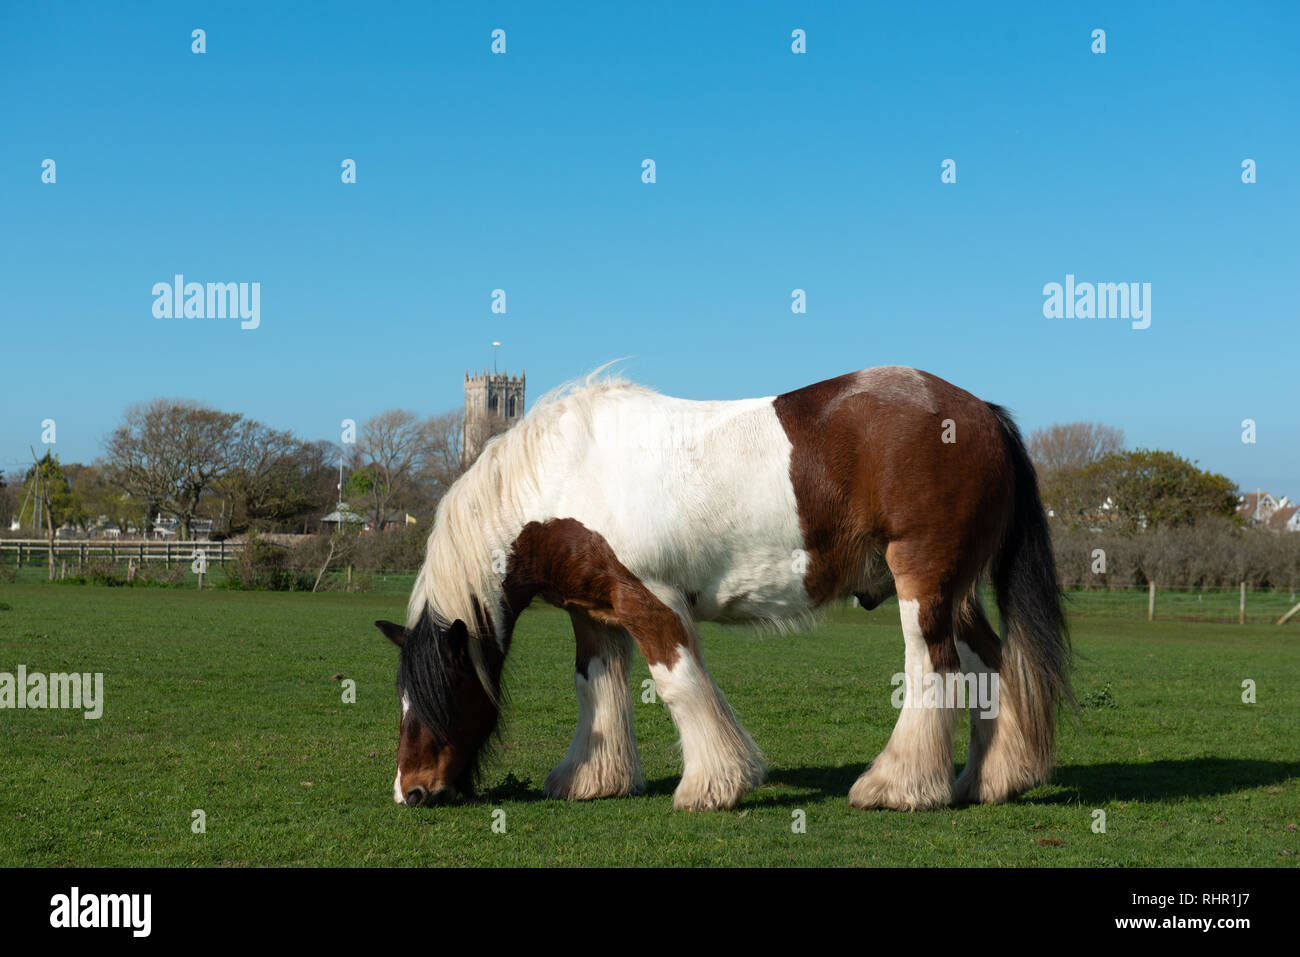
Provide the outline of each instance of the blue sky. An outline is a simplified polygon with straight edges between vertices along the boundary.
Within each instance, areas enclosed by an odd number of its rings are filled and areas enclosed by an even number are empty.
[[[308,15],[265,3],[7,4],[0,16],[0,324],[0,469],[16,469],[52,417],[64,462],[92,460],[127,404],[157,396],[194,397],[312,438],[338,439],[339,421],[402,406],[433,414],[460,406],[463,371],[491,364],[491,340],[502,340],[501,365],[528,373],[529,399],[614,357],[632,356],[625,373],[669,393],[704,399],[774,394],[857,368],[893,363],[919,366],[1015,410],[1024,429],[1085,418],[1123,427],[1130,444],[1172,449],[1239,482],[1300,498],[1300,342],[1296,327],[1300,58],[1294,55],[1300,4],[997,4],[803,4],[588,4],[394,5],[312,4]],[[1070,273],[1080,281],[1152,283],[1152,326],[1136,331],[1123,319],[1044,319],[1042,287]],[[178,273],[196,281],[260,281],[261,323],[154,318],[152,287]],[[792,289],[807,290],[807,314],[790,312]],[[1242,159],[1256,160],[1258,183],[1241,183]],[[494,288],[507,291],[506,315],[489,311]],[[1258,442],[1242,444],[1242,419],[1257,421]],[[507,53],[489,52],[494,28],[506,30]],[[339,182],[344,158],[356,160],[357,183]],[[793,29],[807,31],[807,54],[791,53]],[[206,30],[207,53],[191,53],[192,29]],[[940,183],[941,162],[956,160],[957,183]],[[655,159],[657,183],[641,182],[642,159]],[[43,159],[56,160],[56,184],[41,183]],[[1106,53],[1090,52],[1095,28],[1106,30]]]

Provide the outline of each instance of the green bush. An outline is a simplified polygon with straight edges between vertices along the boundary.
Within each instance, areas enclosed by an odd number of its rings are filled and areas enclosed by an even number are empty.
[[[222,587],[240,590],[297,591],[311,591],[315,576],[310,572],[294,567],[293,554],[290,549],[251,535],[239,555],[225,565],[225,580]]]

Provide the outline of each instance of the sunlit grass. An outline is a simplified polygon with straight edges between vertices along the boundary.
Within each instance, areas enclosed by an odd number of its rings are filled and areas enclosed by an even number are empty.
[[[565,751],[573,727],[572,638],[566,614],[538,605],[522,619],[506,673],[510,699],[502,747],[486,768],[487,800],[467,806],[413,810],[392,804],[396,736],[395,649],[371,626],[375,617],[402,618],[406,593],[292,594],[16,584],[0,586],[0,671],[104,671],[107,702],[100,721],[58,711],[0,711],[0,864],[11,865],[848,865],[1287,865],[1298,861],[1300,816],[1300,627],[1129,620],[1088,613],[1087,597],[1075,601],[1076,683],[1084,707],[1064,723],[1055,780],[1011,805],[908,814],[854,811],[845,799],[850,785],[887,738],[893,723],[889,677],[902,667],[902,645],[894,601],[874,611],[836,610],[812,633],[782,636],[704,626],[706,662],[772,766],[769,780],[736,811],[701,814],[673,812],[670,798],[680,770],[673,729],[662,705],[639,702],[646,668],[639,658],[633,673],[638,740],[651,791],[645,797],[578,804],[546,800],[540,784]],[[356,681],[357,703],[342,703],[342,678]],[[1257,703],[1242,704],[1242,682],[1255,682]],[[192,811],[206,814],[206,833],[192,833]],[[506,833],[492,831],[493,809],[505,811]],[[794,811],[806,812],[806,833],[793,833]],[[1094,833],[1095,810],[1105,811],[1106,833]],[[965,728],[961,728],[955,758],[965,760]]]

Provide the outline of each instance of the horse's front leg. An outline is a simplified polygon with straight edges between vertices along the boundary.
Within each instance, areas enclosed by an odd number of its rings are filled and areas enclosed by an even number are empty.
[[[703,663],[695,630],[685,612],[674,610],[641,585],[620,590],[613,607],[636,640],[647,661],[657,691],[667,707],[679,733],[684,766],[683,775],[674,796],[674,807],[687,810],[710,810],[731,808],[762,782],[766,771],[760,750],[739,723]]]
[[[570,613],[577,645],[574,683],[578,701],[577,727],[565,758],[548,776],[545,783],[546,793],[553,798],[575,800],[625,796],[645,791],[645,782],[635,742],[633,716],[628,684],[628,670],[633,640],[625,629],[595,622],[586,612],[573,609]]]

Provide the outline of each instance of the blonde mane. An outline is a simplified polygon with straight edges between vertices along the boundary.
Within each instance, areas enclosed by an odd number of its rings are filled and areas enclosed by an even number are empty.
[[[537,514],[542,504],[539,477],[544,462],[573,454],[567,443],[573,437],[557,428],[562,415],[570,414],[586,436],[592,436],[592,407],[601,398],[616,392],[654,395],[654,391],[611,374],[601,377],[608,363],[585,377],[562,385],[544,395],[518,424],[491,439],[471,467],[448,490],[438,506],[423,562],[408,607],[407,626],[414,629],[425,609],[444,625],[463,620],[473,640],[483,637],[481,615],[486,615],[500,641],[505,628],[502,586],[512,546],[526,522],[551,517]],[[481,664],[477,641],[470,642],[476,666]]]

